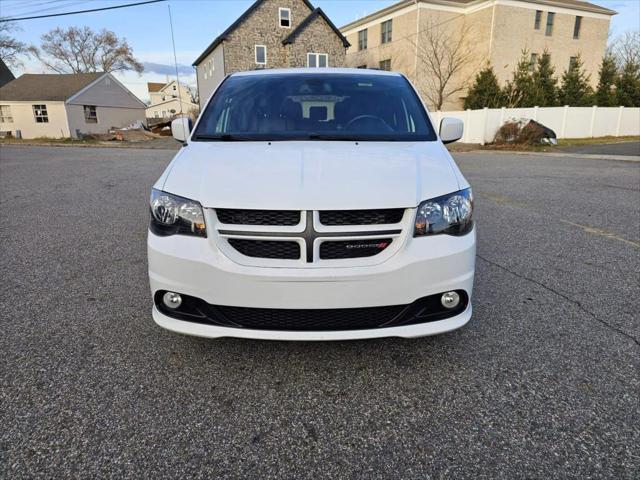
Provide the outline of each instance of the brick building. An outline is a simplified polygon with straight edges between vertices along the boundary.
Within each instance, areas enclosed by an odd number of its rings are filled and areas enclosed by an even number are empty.
[[[344,60],[349,43],[346,39],[320,8],[314,8],[308,0],[258,0],[246,11],[226,30],[212,42],[193,64],[196,69],[200,104],[203,105],[217,86],[227,75],[235,72],[263,68],[312,67],[344,67]]]
[[[352,45],[347,51],[346,66],[389,69],[402,72],[415,83],[423,98],[428,103],[424,90],[427,86],[429,68],[425,66],[423,50],[429,46],[428,30],[438,29],[452,41],[456,41],[460,31],[467,31],[466,47],[472,54],[472,59],[451,80],[452,85],[466,85],[474,78],[477,71],[488,64],[492,65],[501,84],[510,78],[524,50],[533,64],[547,49],[559,78],[575,56],[580,55],[595,87],[598,80],[598,70],[605,51],[611,16],[617,12],[580,0],[403,0],[342,27],[341,30]],[[443,105],[443,110],[460,109],[467,92],[463,90],[450,96]]]

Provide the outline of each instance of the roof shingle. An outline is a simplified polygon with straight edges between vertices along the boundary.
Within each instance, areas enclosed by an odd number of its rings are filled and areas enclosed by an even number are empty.
[[[164,83],[152,82],[148,82],[147,85],[149,94],[150,93],[157,92],[161,90],[166,84]]]
[[[65,101],[84,88],[105,74],[101,71],[96,73],[62,74],[25,74],[1,87],[0,90],[0,100],[5,101]]]

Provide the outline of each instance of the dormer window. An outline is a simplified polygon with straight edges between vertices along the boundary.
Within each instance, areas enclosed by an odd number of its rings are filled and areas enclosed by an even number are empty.
[[[280,27],[285,28],[290,28],[291,26],[291,10],[287,8],[279,8],[279,23]]]

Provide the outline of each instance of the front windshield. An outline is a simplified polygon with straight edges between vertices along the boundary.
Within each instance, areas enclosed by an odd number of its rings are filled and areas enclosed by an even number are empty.
[[[403,76],[360,74],[279,74],[231,76],[224,81],[205,110],[192,139],[198,141],[309,140],[405,141],[436,141],[436,136],[426,113],[415,92]]]

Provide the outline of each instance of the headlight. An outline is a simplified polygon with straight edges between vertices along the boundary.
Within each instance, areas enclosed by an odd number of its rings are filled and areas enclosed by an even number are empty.
[[[167,193],[159,190],[153,189],[151,195],[150,202],[151,218],[150,227],[151,231],[157,235],[164,236],[168,236],[176,234],[206,237],[206,229],[202,206],[197,202]]]
[[[414,237],[444,233],[452,235],[463,235],[469,232],[473,226],[472,216],[473,208],[473,199],[471,189],[467,189],[422,202],[418,207],[415,224]]]

